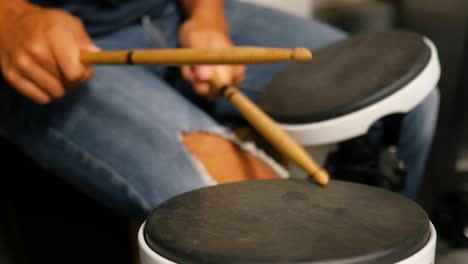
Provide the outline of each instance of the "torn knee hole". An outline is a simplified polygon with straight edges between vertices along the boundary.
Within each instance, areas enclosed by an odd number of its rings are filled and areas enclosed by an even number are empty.
[[[186,148],[193,157],[202,164],[208,174],[218,183],[223,183],[247,180],[252,179],[270,179],[279,177],[273,168],[263,160],[250,152],[243,149],[236,143],[232,140],[217,134],[203,131],[196,131],[182,134],[182,142]]]

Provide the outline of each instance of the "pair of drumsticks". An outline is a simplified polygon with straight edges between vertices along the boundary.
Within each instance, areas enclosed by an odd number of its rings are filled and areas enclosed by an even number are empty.
[[[276,62],[292,60],[299,61],[307,61],[312,59],[312,54],[308,49],[302,48],[289,49],[256,47],[236,47],[224,49],[183,49],[133,50],[91,52],[81,53],[81,60],[86,64],[130,64],[175,65],[198,65],[221,64],[255,64]],[[276,149],[286,157],[295,162],[312,176],[318,184],[325,185],[329,182],[329,176],[327,172],[316,163],[303,147],[298,144],[285,132],[265,113],[260,109],[236,87],[231,85],[220,78],[213,78],[212,83],[213,87],[223,94],[243,115],[255,129],[259,131]]]

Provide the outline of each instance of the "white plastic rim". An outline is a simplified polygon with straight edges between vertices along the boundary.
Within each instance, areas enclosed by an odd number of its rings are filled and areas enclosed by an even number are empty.
[[[334,143],[360,136],[365,134],[374,122],[385,116],[396,113],[407,113],[423,101],[436,86],[439,80],[441,72],[438,54],[436,47],[429,38],[424,38],[425,43],[430,47],[431,53],[429,62],[420,74],[403,88],[379,102],[349,114],[335,118],[318,122],[303,124],[278,124],[282,128],[301,144],[307,146],[321,145]]]
[[[437,235],[434,227],[431,222],[430,225],[431,232],[429,240],[425,246],[420,250],[416,253],[410,257],[402,261],[395,263],[398,264],[434,264],[435,260],[436,246]]]
[[[425,246],[420,250],[413,255],[408,258],[397,263],[398,264],[434,264],[436,248],[436,237],[437,239],[436,231],[431,222],[430,225],[431,232],[429,240]],[[138,233],[138,240],[140,255],[140,263],[143,264],[177,264],[159,255],[154,252],[147,244],[144,238],[143,232],[144,232],[145,223],[143,223]]]
[[[140,264],[176,264],[176,263],[166,259],[159,255],[154,252],[147,244],[144,238],[144,233],[145,223],[143,223],[139,230],[138,235],[138,239],[140,258]]]

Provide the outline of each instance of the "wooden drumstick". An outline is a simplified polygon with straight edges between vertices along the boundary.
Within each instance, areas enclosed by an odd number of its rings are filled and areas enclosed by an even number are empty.
[[[144,50],[122,50],[95,52],[82,52],[80,55],[82,62],[86,64],[155,64],[170,65],[229,64],[258,64],[292,60],[299,61],[306,61],[312,59],[312,54],[308,49],[304,48],[287,49],[281,48],[253,47],[232,47],[234,48],[212,49],[192,49],[186,48],[166,49]]]
[[[220,78],[216,78],[212,80],[212,86],[221,92],[249,122],[261,134],[282,154],[296,163],[311,175],[317,183],[324,185],[328,184],[330,178],[328,172],[319,166],[312,158],[305,149],[301,146],[285,132],[264,112],[259,108],[235,86],[225,85],[225,82]]]

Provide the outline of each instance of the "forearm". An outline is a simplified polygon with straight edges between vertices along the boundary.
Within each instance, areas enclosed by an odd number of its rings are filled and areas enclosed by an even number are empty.
[[[224,7],[224,0],[180,0],[183,8],[186,13],[189,20],[194,21],[205,24],[218,26],[226,32],[230,31],[229,30],[229,25],[225,16]]]

